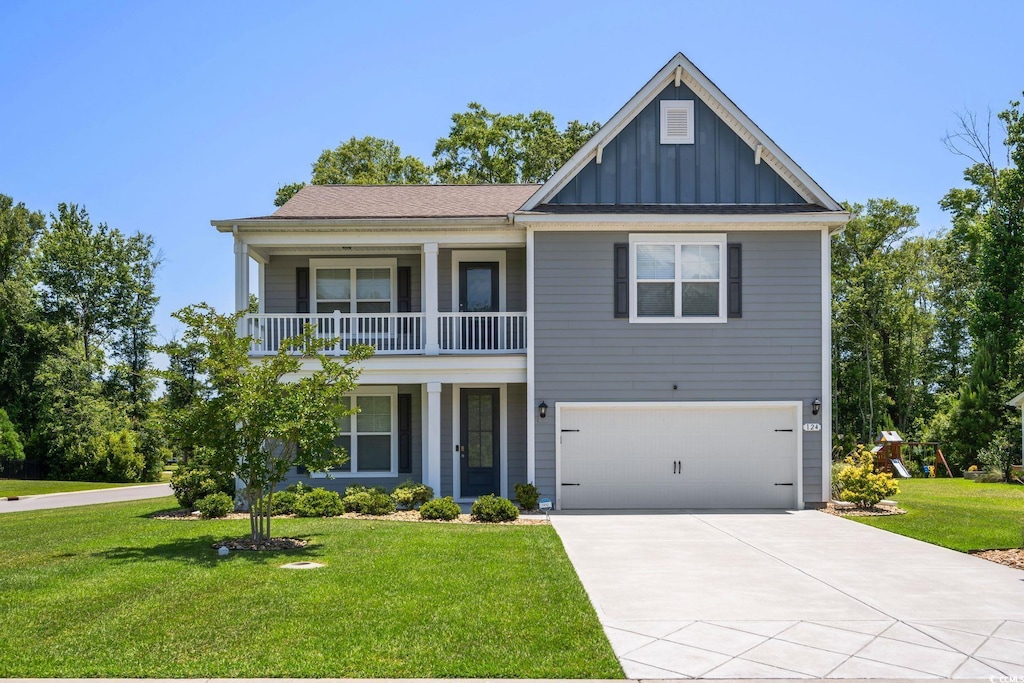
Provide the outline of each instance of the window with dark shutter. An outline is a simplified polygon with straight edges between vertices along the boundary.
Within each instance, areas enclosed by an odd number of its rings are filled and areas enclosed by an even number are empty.
[[[614,248],[614,318],[629,318],[629,243],[615,243]]]
[[[412,394],[398,394],[398,473],[403,474],[412,474],[412,450],[411,446],[412,418]]]
[[[309,277],[310,275],[308,267],[296,268],[296,313],[310,313],[310,296]]]
[[[728,243],[727,272],[728,278],[727,282],[728,292],[728,318],[742,318],[742,248],[740,243]]]

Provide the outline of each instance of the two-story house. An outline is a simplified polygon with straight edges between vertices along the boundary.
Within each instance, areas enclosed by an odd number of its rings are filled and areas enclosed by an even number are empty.
[[[244,331],[257,338],[252,356],[275,352],[281,340],[312,322],[324,336],[339,337],[338,355],[351,343],[372,343],[378,352],[363,364],[360,388],[348,399],[361,411],[339,425],[339,440],[350,452],[350,463],[314,484],[341,489],[353,482],[391,486],[411,477],[465,503],[486,492],[509,496],[515,483],[532,482],[560,508],[797,508],[827,500],[830,482],[830,237],[847,223],[848,214],[682,54],[676,55],[544,185],[307,186],[271,216],[211,222],[235,238],[236,306],[242,311],[248,303],[250,259],[258,264],[259,313],[247,315]],[[296,472],[295,480],[323,476]]]

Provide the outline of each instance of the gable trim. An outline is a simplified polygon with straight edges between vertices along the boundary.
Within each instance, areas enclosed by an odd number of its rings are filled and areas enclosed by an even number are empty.
[[[787,155],[709,79],[681,53],[677,54],[642,88],[565,164],[527,200],[519,211],[529,211],[552,198],[574,178],[592,158],[601,156],[604,147],[644,109],[671,81],[683,82],[754,151],[761,147],[760,160],[772,168],[808,202],[818,204],[831,211],[842,211],[842,207]]]

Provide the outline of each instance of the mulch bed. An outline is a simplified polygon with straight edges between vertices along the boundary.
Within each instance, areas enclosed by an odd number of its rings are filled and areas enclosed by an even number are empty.
[[[824,508],[820,508],[822,512],[842,517],[862,517],[899,515],[906,514],[907,511],[894,506],[885,506],[879,505],[869,508],[838,508],[830,501]]]
[[[972,551],[969,554],[994,562],[1017,569],[1024,570],[1024,548],[1016,549],[992,550]]]
[[[248,538],[239,538],[215,543],[210,546],[216,549],[224,547],[234,551],[271,551],[292,550],[304,548],[309,542],[305,540],[290,538],[273,538],[267,541],[257,543]]]
[[[469,514],[462,514],[454,520],[427,520],[421,518],[418,511],[410,510],[406,511],[399,511],[383,516],[373,516],[354,513],[346,513],[340,516],[349,519],[375,520],[448,524],[459,524],[518,525],[542,525],[549,524],[548,520],[537,518],[525,518],[521,517],[514,521],[497,523],[478,522],[472,519]],[[151,518],[162,520],[201,520],[202,518],[183,509],[176,511],[168,512],[152,515]],[[220,519],[236,520],[249,519],[248,513],[240,512],[233,512]],[[272,517],[275,519],[288,518],[295,518],[295,515],[280,515]]]

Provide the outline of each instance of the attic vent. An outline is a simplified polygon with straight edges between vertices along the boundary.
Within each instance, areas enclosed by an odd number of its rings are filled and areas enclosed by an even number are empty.
[[[660,140],[661,144],[694,144],[693,124],[694,100],[664,100],[660,102],[661,124],[661,133]]]

